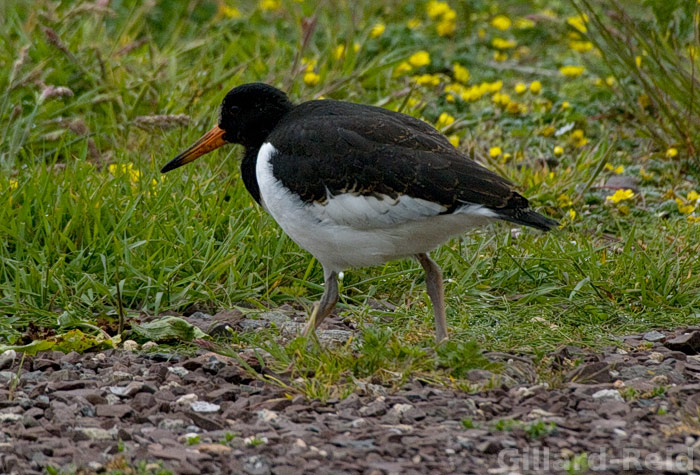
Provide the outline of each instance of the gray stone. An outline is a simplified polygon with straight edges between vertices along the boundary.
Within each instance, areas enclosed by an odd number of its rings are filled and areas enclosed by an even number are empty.
[[[652,342],[660,342],[666,339],[666,336],[662,333],[658,331],[654,330],[655,331],[650,331],[644,334],[643,337],[644,340]]]
[[[190,402],[190,407],[194,412],[201,413],[212,413],[220,411],[220,405],[211,403],[204,401],[196,401],[191,403]]]
[[[605,389],[595,392],[592,396],[593,399],[599,401],[614,401],[625,402],[621,395],[619,391],[615,389]]]

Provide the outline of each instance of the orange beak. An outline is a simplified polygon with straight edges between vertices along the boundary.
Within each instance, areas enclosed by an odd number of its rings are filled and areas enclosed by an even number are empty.
[[[190,147],[178,155],[165,165],[161,170],[162,173],[175,169],[192,161],[207,153],[208,153],[228,143],[223,138],[225,131],[217,126],[215,126],[198,140]]]

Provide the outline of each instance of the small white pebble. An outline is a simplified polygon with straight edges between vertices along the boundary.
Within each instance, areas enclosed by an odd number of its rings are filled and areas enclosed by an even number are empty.
[[[139,346],[139,345],[136,341],[132,340],[127,340],[123,342],[123,346],[124,350],[133,352],[134,351],[138,350]]]
[[[661,363],[664,359],[664,355],[662,353],[658,352],[650,352],[649,357],[650,361],[653,361],[657,363]]]
[[[198,397],[197,395],[193,393],[189,393],[182,396],[176,400],[176,404],[179,405],[187,405],[197,401]]]
[[[307,445],[303,439],[299,438],[297,438],[294,444],[296,446],[302,448],[306,448],[307,446]]]
[[[158,345],[157,343],[152,341],[148,341],[141,346],[141,349],[144,351],[149,351],[153,349],[158,347]]]

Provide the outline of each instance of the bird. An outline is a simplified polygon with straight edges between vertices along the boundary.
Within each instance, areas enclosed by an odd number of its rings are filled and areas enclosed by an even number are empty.
[[[442,270],[428,254],[449,239],[497,219],[546,231],[558,226],[558,222],[532,210],[527,199],[514,190],[513,183],[486,168],[456,149],[444,135],[427,123],[409,115],[379,107],[329,99],[315,100],[294,104],[283,91],[264,83],[246,83],[233,88],[223,97],[217,124],[192,145],[163,166],[162,173],[173,170],[227,144],[240,144],[245,149],[240,166],[242,180],[251,197],[269,214],[292,240],[315,257],[323,267],[324,291],[319,301],[315,302],[302,335],[311,336],[339,302],[338,275],[346,269],[371,266],[402,258],[415,257],[424,270],[427,291],[432,304],[435,323],[435,338],[438,343],[448,339]]]

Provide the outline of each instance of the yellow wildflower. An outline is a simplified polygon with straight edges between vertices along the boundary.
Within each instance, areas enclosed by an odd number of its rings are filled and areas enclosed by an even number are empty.
[[[586,33],[587,29],[586,24],[588,20],[588,16],[584,14],[585,15],[574,16],[567,18],[567,23],[571,26],[577,30],[582,33]]]
[[[241,13],[237,8],[229,6],[222,2],[219,5],[217,14],[219,17],[223,17],[231,19],[241,18]]]
[[[413,17],[415,18],[411,18],[407,23],[407,27],[412,30],[413,30],[421,26],[422,22],[421,23],[420,19]]]
[[[397,66],[394,71],[394,76],[400,76],[411,71],[413,69],[411,65],[407,62],[404,61]]]
[[[526,114],[528,110],[526,106],[515,101],[510,101],[506,106],[506,110],[508,113],[515,114]]]
[[[641,56],[636,56],[635,59],[635,63],[637,67],[641,67],[642,63],[642,59]]]
[[[585,66],[580,66],[568,65],[560,68],[559,70],[562,75],[570,77],[576,77],[580,75],[585,71]]]
[[[539,134],[545,137],[548,137],[554,134],[556,130],[553,126],[550,125],[545,127],[539,131]]]
[[[626,200],[631,200],[635,195],[633,191],[630,189],[621,190],[623,189],[617,189],[614,194],[606,197],[606,202],[609,201],[616,204]]]
[[[605,79],[606,84],[610,87],[611,87],[615,84],[616,80],[614,76],[607,76]]]
[[[279,10],[281,6],[281,2],[278,0],[260,0],[259,3],[259,8],[263,11],[272,11]]]
[[[577,215],[576,211],[572,209],[569,209],[568,214],[569,212],[569,217],[571,221],[574,221]]]
[[[304,65],[304,70],[305,72],[309,72],[313,71],[313,70],[317,64],[317,59],[309,58],[302,58],[301,63],[303,67]]]
[[[535,25],[534,21],[531,20],[527,18],[520,17],[515,20],[515,27],[518,29],[529,29],[534,27]]]
[[[461,83],[467,83],[469,79],[470,74],[467,68],[457,63],[453,63],[453,75],[455,80]]]
[[[508,94],[496,92],[492,97],[492,102],[502,106],[506,106],[511,102],[510,97]]]
[[[586,41],[570,41],[569,46],[572,50],[583,53],[584,52],[590,51],[593,47],[593,46],[592,42]]]
[[[486,30],[482,28],[479,28],[477,32],[477,34],[480,39],[484,39],[486,35]]]
[[[426,11],[428,15],[431,19],[434,19],[445,14],[447,11],[451,10],[450,6],[445,2],[443,2],[432,0],[426,5]]]
[[[555,146],[553,150],[554,155],[557,156],[561,156],[564,152],[564,151],[563,147],[559,146]]]
[[[557,198],[558,203],[560,208],[565,208],[569,207],[573,205],[573,202],[567,193],[561,193]]]
[[[303,79],[304,83],[309,86],[314,86],[318,84],[320,80],[320,75],[312,71],[311,71],[304,73]]]
[[[459,136],[455,134],[453,134],[449,136],[448,139],[452,146],[456,148],[459,146],[460,142]]]
[[[496,28],[503,31],[508,30],[511,26],[511,20],[507,16],[503,15],[496,15],[491,21],[491,25]]]
[[[654,173],[653,172],[649,172],[643,167],[641,167],[639,171],[640,177],[644,180],[649,180],[653,178],[654,177]]]
[[[345,45],[343,44],[338,44],[333,50],[333,57],[337,60],[341,59],[343,57],[345,50]]]
[[[517,94],[522,94],[527,90],[527,86],[523,83],[522,82],[518,82],[515,86],[514,89]]]
[[[500,37],[494,37],[492,40],[492,46],[496,48],[501,50],[514,48],[517,44],[516,42],[512,40],[508,40]]]
[[[531,93],[535,94],[539,94],[541,90],[542,86],[541,82],[537,80],[530,83],[529,88]]]
[[[678,151],[676,148],[672,147],[671,147],[667,149],[665,154],[667,158],[674,158],[678,155]]]
[[[141,171],[135,168],[132,163],[122,164],[113,164],[108,165],[108,170],[111,174],[115,176],[120,175],[124,175],[128,176],[131,182],[138,182],[142,175]]]
[[[455,120],[455,118],[446,112],[442,112],[440,115],[436,124],[436,128],[441,129],[446,127],[452,124]]]
[[[563,101],[561,105],[561,108],[565,110],[571,107],[569,101]]]
[[[369,36],[372,38],[376,38],[380,36],[384,33],[386,27],[382,22],[375,24],[370,31]]]
[[[496,147],[491,147],[489,150],[489,156],[493,158],[495,158],[501,155],[502,154],[502,150],[501,147],[495,146]]]
[[[9,190],[12,191],[17,189],[19,185],[18,181],[15,179],[10,179],[9,182]]]
[[[429,85],[436,86],[440,84],[440,76],[433,74],[424,74],[422,75],[414,76],[413,79],[417,84],[422,85]]]
[[[436,27],[436,31],[439,36],[451,36],[456,29],[456,20],[441,20]]]
[[[677,204],[678,210],[681,214],[689,214],[693,213],[695,209],[695,205],[685,203],[682,199],[678,198],[675,199],[675,200]]]
[[[616,174],[620,174],[624,172],[624,166],[620,165],[616,167],[615,167],[609,163],[606,163],[604,167],[605,169],[613,172]],[[573,138],[573,133],[572,136]]]
[[[582,147],[586,145],[588,141],[586,137],[584,135],[584,131],[581,129],[577,129],[572,132],[570,136],[571,140],[576,147]]]
[[[700,200],[700,194],[693,190],[687,194],[687,200],[691,202],[697,201]]]
[[[495,51],[493,55],[494,60],[500,62],[506,61],[508,59],[508,55],[505,52],[501,51]]]
[[[425,66],[430,64],[431,60],[430,55],[427,51],[422,50],[415,53],[409,57],[408,62],[411,66],[416,67],[420,67]]]
[[[696,216],[688,215],[687,218],[688,223],[692,224],[696,223],[700,223],[700,216]],[[699,1],[700,3],[700,0]]]

